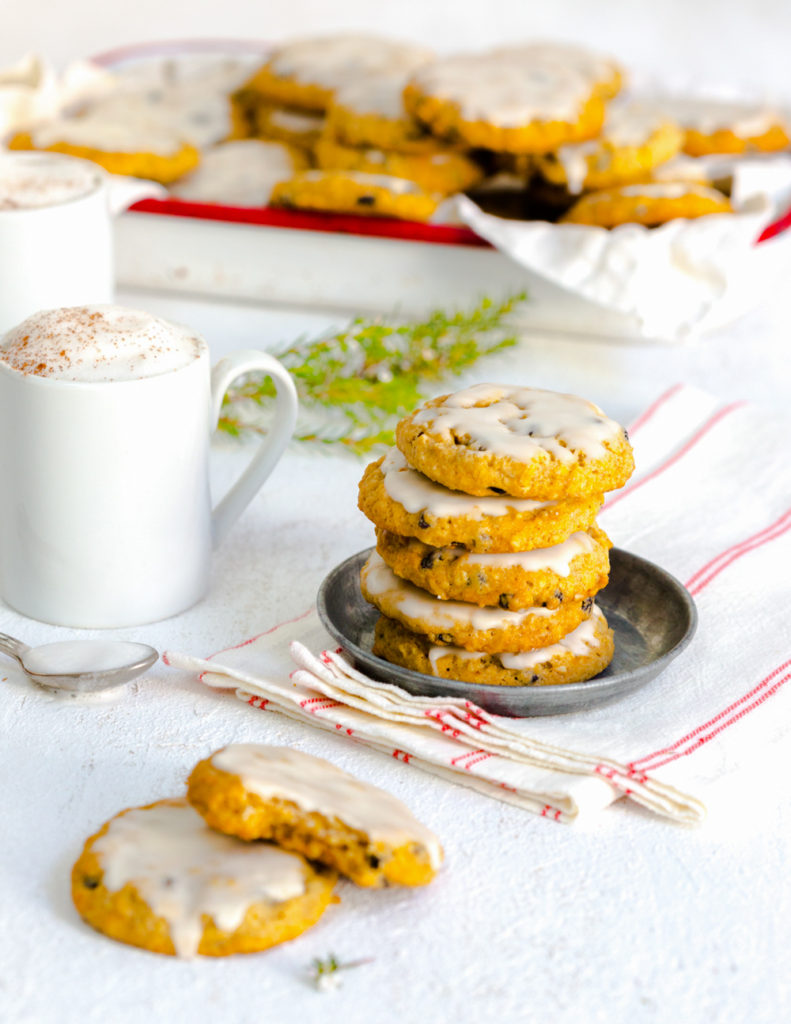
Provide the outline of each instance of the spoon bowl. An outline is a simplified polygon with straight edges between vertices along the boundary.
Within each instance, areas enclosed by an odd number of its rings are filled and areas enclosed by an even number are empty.
[[[159,653],[147,644],[126,641],[84,640],[58,642],[32,647],[15,638],[0,632],[0,651],[14,658],[32,681],[49,692],[74,696],[96,694],[120,687],[147,670],[158,660]]]

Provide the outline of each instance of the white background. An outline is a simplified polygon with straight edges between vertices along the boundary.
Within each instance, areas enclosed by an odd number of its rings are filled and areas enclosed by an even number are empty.
[[[268,3],[257,0],[223,0],[219,2],[77,0],[0,0],[0,62],[6,63],[31,50],[42,52],[58,63],[132,42],[217,36],[275,41],[291,35],[356,29],[397,34],[433,45],[437,50],[472,49],[526,37],[549,37],[581,42],[610,52],[631,66],[657,76],[669,73],[717,83],[739,83],[772,93],[791,94],[789,46],[791,39],[791,4],[786,0],[679,0],[573,0],[537,3],[526,0],[399,0],[395,2],[364,0],[295,0]]]

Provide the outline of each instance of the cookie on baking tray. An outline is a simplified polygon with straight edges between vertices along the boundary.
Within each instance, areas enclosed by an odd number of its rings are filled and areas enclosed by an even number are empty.
[[[354,34],[338,34],[311,38],[300,38],[278,46],[270,60],[242,86],[240,92],[249,97],[253,95],[263,102],[315,111],[324,111],[329,105],[336,90],[344,84],[368,73],[390,70],[407,74],[430,59],[432,54],[421,47],[378,36]]]
[[[361,510],[375,525],[395,534],[414,537],[433,547],[460,544],[474,552],[507,552],[549,547],[565,540],[571,533],[590,528],[603,502],[603,495],[550,501],[522,499],[492,493],[477,497],[447,488],[412,468],[399,450],[393,447],[385,456],[367,466],[360,482],[358,504]]]
[[[417,538],[400,536],[377,528],[377,552],[396,575],[441,599],[514,610],[536,607],[556,608],[565,603],[582,600],[593,595],[606,586],[609,576],[609,537],[595,524],[587,531],[577,531],[556,546],[525,551],[500,553],[475,553],[458,544],[441,547],[429,546]]]
[[[382,615],[376,623],[373,653],[396,665],[428,675],[473,683],[500,686],[551,685],[586,681],[603,671],[612,660],[614,649],[613,634],[598,606],[594,605],[591,616],[552,645],[511,654],[472,652],[458,647],[433,644],[427,636],[412,632],[399,622]]]
[[[274,185],[308,166],[308,160],[302,151],[281,143],[248,138],[222,143],[203,152],[200,165],[189,174],[179,180],[170,187],[171,194],[183,200],[237,206],[262,207],[267,205]]]
[[[733,212],[728,198],[716,189],[688,182],[664,181],[624,186],[589,193],[583,196],[561,218],[563,223],[583,224],[610,228],[629,223],[641,224],[647,227],[657,226],[678,218],[692,219],[712,214]]]
[[[652,104],[630,102],[613,106],[608,112],[601,135],[585,143],[562,147],[554,152],[538,156],[536,162],[537,169],[547,181],[566,188],[573,194],[647,179],[654,168],[672,158],[680,151],[683,140],[683,133],[676,123]]]
[[[323,114],[319,114],[269,105],[260,105],[253,114],[253,135],[262,139],[282,142],[307,153],[312,153],[324,129],[326,120]]]
[[[683,146],[684,152],[691,156],[772,152],[783,150],[791,145],[791,120],[776,109],[766,104],[711,98],[687,97],[664,97],[656,101],[658,106],[679,123],[685,133]]]
[[[623,485],[633,471],[634,459],[625,430],[594,404],[576,396],[530,388],[481,384],[429,401],[397,424],[396,443],[413,467],[446,486],[474,495],[505,494],[542,500],[597,495]]]
[[[495,48],[491,53],[495,59],[512,59],[548,65],[556,65],[571,69],[574,73],[585,79],[596,94],[609,101],[619,93],[624,83],[625,72],[621,65],[611,57],[583,47],[568,43],[547,41],[545,40]]]
[[[315,149],[316,160],[320,168],[346,170],[386,176],[414,181],[424,192],[443,195],[466,190],[481,181],[484,175],[483,168],[466,154],[448,149],[437,148],[433,153],[404,153],[372,148],[361,148],[344,145],[325,134],[318,142]]]
[[[420,221],[426,221],[434,214],[442,196],[426,193],[415,182],[382,174],[370,174],[353,171],[309,170],[277,184],[272,191],[270,204],[277,207],[370,215]]]
[[[259,951],[299,935],[318,920],[331,900],[336,874],[332,869],[309,863],[301,856],[264,843],[251,844],[211,830],[185,799],[170,799],[120,812],[88,840],[72,871],[72,896],[78,912],[90,926],[114,939],[158,953],[183,956],[201,955],[216,956]]]
[[[283,847],[335,868],[363,887],[381,887],[393,884],[415,886],[430,883],[440,865],[443,855],[438,839],[399,801],[387,792],[359,780],[330,763],[294,749],[254,744],[233,744],[218,751],[195,766],[188,783],[188,800],[213,828],[246,840],[269,839]]]
[[[361,569],[360,584],[362,595],[383,614],[399,621],[408,629],[428,637],[433,643],[451,645],[488,653],[517,652],[554,643],[590,616],[593,602],[592,597],[566,602],[555,609],[535,607],[512,611],[496,607],[483,607],[459,601],[442,600],[395,575],[375,550]]]
[[[413,75],[403,93],[406,110],[440,138],[498,152],[517,153],[544,153],[565,145],[590,139],[600,132],[604,117],[604,103],[593,73],[585,74],[573,62],[567,63],[542,56],[540,47],[527,46],[477,55],[452,56],[427,65]]]
[[[348,81],[337,87],[327,113],[327,135],[347,146],[375,148],[413,154],[430,154],[447,147],[427,131],[426,127],[408,114],[404,106],[403,95],[409,76],[402,71],[384,71],[370,73]]]
[[[58,152],[89,160],[100,165],[111,173],[149,179],[168,185],[193,170],[200,162],[200,151],[193,145],[177,140],[168,132],[151,129],[140,131],[133,127],[85,117],[54,121],[13,136],[7,145],[11,150],[40,150]]]

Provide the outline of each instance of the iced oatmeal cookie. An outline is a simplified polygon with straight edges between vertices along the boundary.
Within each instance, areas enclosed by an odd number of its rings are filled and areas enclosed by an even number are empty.
[[[601,129],[604,117],[604,103],[592,76],[582,73],[572,65],[544,57],[530,46],[491,53],[447,57],[418,70],[405,88],[404,101],[407,111],[439,137],[451,142],[507,153],[545,153],[565,145],[593,138]]]
[[[262,207],[267,205],[273,186],[282,180],[307,166],[307,159],[301,151],[278,142],[268,142],[257,139],[243,139],[219,144],[204,151],[200,166],[170,187],[171,194],[186,201],[250,207]]]
[[[426,193],[415,182],[382,174],[370,174],[352,171],[326,170],[308,170],[277,184],[272,191],[270,204],[277,207],[316,210],[327,212],[348,213],[422,221],[427,221],[434,213],[442,197],[437,194]]]
[[[393,447],[385,456],[367,466],[359,486],[359,507],[375,525],[394,534],[419,538],[424,543],[438,548],[457,543],[474,552],[507,552],[549,547],[565,540],[571,533],[590,528],[603,502],[603,495],[594,495],[583,498],[544,501],[500,495],[490,491],[488,495],[476,497],[445,487],[412,468],[399,450]]]
[[[395,575],[378,553],[374,552],[362,568],[360,582],[363,597],[385,615],[398,620],[408,629],[425,635],[435,644],[451,645],[488,653],[517,652],[554,643],[590,616],[593,598],[567,602],[555,609],[536,607],[513,611],[495,607],[483,607],[458,601],[442,600]]]
[[[544,500],[595,495],[623,486],[634,468],[633,453],[624,429],[594,404],[576,396],[524,387],[481,384],[429,401],[399,423],[396,432],[397,444],[413,467],[445,486],[474,495],[506,494]]]
[[[261,101],[291,107],[316,111],[325,111],[338,88],[367,74],[389,71],[407,74],[430,59],[432,54],[423,48],[383,37],[353,34],[338,34],[297,39],[277,47],[271,59],[242,86],[241,92],[258,97]]]
[[[537,158],[537,167],[543,177],[552,184],[564,186],[573,194],[647,179],[654,168],[672,158],[680,151],[683,140],[683,132],[671,119],[653,106],[634,102],[615,106],[607,115],[601,136],[584,143],[562,147],[556,151]]]
[[[595,525],[588,531],[577,531],[562,542],[552,547],[519,552],[495,553],[474,553],[459,545],[432,547],[413,537],[402,537],[381,529],[377,529],[377,551],[396,575],[442,599],[513,610],[535,607],[557,608],[566,603],[585,599],[606,586],[609,576],[609,537]]]
[[[287,849],[335,868],[363,887],[381,887],[393,884],[415,886],[430,883],[441,863],[443,854],[438,840],[401,802],[384,790],[356,779],[329,762],[290,748],[250,744],[233,744],[218,751],[195,766],[188,783],[188,800],[214,829],[248,840],[268,839]]]
[[[491,654],[469,651],[458,647],[433,644],[428,637],[412,632],[395,620],[382,615],[376,623],[373,653],[392,663],[428,675],[473,683],[501,686],[526,686],[553,685],[587,681],[604,670],[613,658],[613,634],[599,608],[594,605],[592,615],[564,637],[549,646],[510,654]]]
[[[629,223],[637,223],[649,227],[657,226],[678,218],[690,219],[712,214],[732,212],[732,207],[728,198],[716,189],[692,183],[675,181],[637,184],[588,193],[560,218],[567,223],[584,224],[610,228]]]
[[[14,136],[8,143],[10,150],[40,150],[58,152],[89,160],[101,166],[110,173],[149,179],[164,184],[170,184],[196,168],[200,161],[200,152],[194,145],[175,139],[170,133],[153,128],[141,130],[133,126],[85,117],[52,122]]]
[[[386,175],[413,181],[425,192],[444,195],[466,190],[483,180],[484,172],[480,165],[462,152],[455,152],[449,149],[423,153],[405,153],[372,148],[359,148],[344,145],[325,135],[318,141],[315,152],[319,168],[357,171],[370,174]]]
[[[370,147],[412,154],[432,154],[445,146],[427,131],[426,127],[408,114],[404,106],[403,93],[409,76],[400,71],[382,71],[370,73],[345,83],[336,90],[327,115],[327,135],[348,146]]]
[[[88,924],[115,940],[160,953],[188,957],[197,954],[216,956],[259,951],[300,935],[319,919],[331,900],[336,874],[332,869],[308,863],[303,857],[264,843],[253,844],[213,831],[184,799],[172,799],[120,812],[88,840],[72,871],[72,895],[77,910]]]
[[[683,148],[688,155],[695,157],[717,154],[730,154],[774,152],[787,148],[791,143],[791,123],[788,117],[770,105],[721,99],[689,97],[667,97],[658,101],[662,109],[679,123],[685,134]]]

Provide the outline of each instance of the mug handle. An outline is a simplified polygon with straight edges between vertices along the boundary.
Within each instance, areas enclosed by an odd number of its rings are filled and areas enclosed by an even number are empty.
[[[291,376],[275,358],[266,353],[253,350],[242,350],[220,360],[213,369],[211,375],[211,430],[215,429],[219,419],[223,397],[229,386],[237,377],[252,371],[262,371],[271,378],[276,389],[276,401],[274,419],[271,431],[261,443],[246,470],[215,507],[212,513],[212,540],[215,547],[223,541],[230,528],[261,487],[276,465],[293,433],[296,422],[298,406],[297,392]]]

